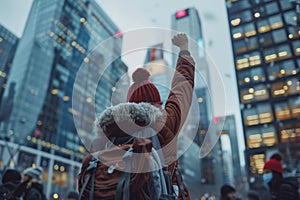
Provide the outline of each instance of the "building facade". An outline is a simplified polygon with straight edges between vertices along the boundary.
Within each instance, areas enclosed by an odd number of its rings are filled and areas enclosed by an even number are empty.
[[[165,104],[169,95],[170,91],[172,78],[174,73],[173,70],[174,68],[170,66],[166,60],[165,61],[164,54],[163,45],[161,42],[160,44],[154,45],[147,49],[145,61],[145,66],[149,71],[151,75],[150,77],[150,81],[155,84],[160,94],[161,99],[163,103],[164,104]]]
[[[15,53],[18,44],[19,38],[12,33],[7,29],[4,26],[0,25],[0,104],[1,106],[2,95],[3,97],[4,90],[6,87],[6,83],[9,76],[9,74],[12,63]]]
[[[260,177],[263,172],[263,165],[273,152],[280,152],[284,154],[285,172],[294,169],[300,169],[299,157],[300,133],[300,96],[299,76],[300,66],[300,48],[299,9],[297,13],[296,5],[297,1],[284,1],[278,0],[274,1],[268,0],[248,1],[226,0],[230,28],[232,44],[239,95],[244,134],[246,145],[245,155],[248,177],[252,186],[258,186]]]
[[[106,107],[111,105],[112,95],[117,89],[114,85],[119,82],[120,77],[127,73],[127,67],[120,58],[122,41],[122,36],[118,28],[109,17],[94,0],[80,0],[76,1],[68,0],[56,0],[52,1],[40,0],[34,0],[32,6],[23,35],[17,49],[10,76],[7,83],[7,88],[13,87],[11,94],[6,90],[4,96],[9,96],[13,103],[7,119],[8,123],[3,131],[11,133],[11,142],[21,147],[25,146],[18,154],[15,164],[19,170],[32,166],[41,165],[44,169],[44,182],[48,198],[53,195],[61,197],[67,189],[76,188],[76,178],[74,174],[78,173],[80,162],[89,149],[84,147],[92,132],[92,127],[96,112],[100,112]],[[74,96],[74,84],[76,77],[84,78],[80,80],[80,85],[76,88],[80,95]],[[75,126],[73,116],[81,116],[82,120],[80,125]],[[81,75],[78,75],[80,68],[89,66],[91,70],[83,71]],[[75,101],[82,107],[73,107]],[[101,42],[109,41],[104,48]],[[30,149],[37,149],[34,155]],[[96,87],[96,92],[90,90]]]

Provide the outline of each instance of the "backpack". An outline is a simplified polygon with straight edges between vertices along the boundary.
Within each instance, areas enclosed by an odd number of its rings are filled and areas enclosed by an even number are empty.
[[[173,200],[178,199],[172,186],[171,174],[168,172],[167,167],[162,167],[163,158],[155,149],[160,149],[160,145],[156,135],[148,139],[140,138],[132,138],[130,143],[105,149],[88,156],[87,159],[89,160],[88,165],[83,165],[79,177],[79,191],[80,189],[79,199],[114,200],[144,199],[159,200]],[[133,171],[138,168],[144,168],[155,169],[144,173],[136,173],[132,172],[132,168],[136,168]],[[139,155],[143,154],[143,157],[135,157],[135,151]]]

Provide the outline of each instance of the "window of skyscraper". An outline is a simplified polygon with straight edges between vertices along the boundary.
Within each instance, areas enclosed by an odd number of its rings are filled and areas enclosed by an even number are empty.
[[[247,37],[248,37],[256,35],[256,33],[255,28],[253,23],[250,23],[243,25],[243,30],[244,28],[243,32],[246,38]]]
[[[271,26],[271,27],[273,30],[276,29],[283,27],[283,23],[282,21],[281,14],[280,14],[273,16],[269,17],[269,22]]]
[[[269,103],[265,103],[267,104],[262,104],[256,105],[258,116],[259,114],[259,120],[260,124],[263,124],[268,123],[273,121],[273,117],[271,107]]]
[[[240,27],[236,27],[232,29],[232,38],[235,40],[243,38],[244,36],[242,27],[238,26]]]
[[[298,94],[300,90],[299,86],[297,85],[298,81],[298,79],[296,78],[290,78],[285,81],[276,82],[271,85],[272,95],[274,97],[278,97],[295,94]]]
[[[281,123],[279,128],[280,134],[280,138],[281,142],[286,143],[284,142],[293,141],[299,141],[300,139],[300,123],[298,121],[294,121],[294,122]]]
[[[288,29],[288,35],[289,39],[291,39],[296,38],[294,39],[299,38],[300,34],[300,30],[298,30],[297,26],[289,26]]]
[[[272,112],[270,104],[268,104],[264,103],[264,104],[255,105],[251,108],[243,110],[243,116],[244,124],[248,126],[267,123],[272,122],[273,120]]]
[[[284,13],[284,18],[287,24],[294,26],[298,25],[297,24],[297,19],[298,21],[297,16],[297,15],[295,11],[296,10],[292,10]]]
[[[270,31],[271,29],[269,22],[267,19],[262,19],[264,20],[260,20],[257,22],[258,32],[260,33],[264,33]]]
[[[283,29],[278,29],[280,30],[276,30],[272,31],[272,35],[274,39],[275,44],[276,43],[285,42],[287,40],[287,36],[285,30]]]
[[[298,40],[293,42],[293,47],[294,53],[296,56],[300,56],[300,41]]]
[[[256,148],[261,147],[262,143],[261,131],[260,128],[256,127],[257,128],[251,128],[247,129],[246,134],[247,140],[247,144],[248,148]]]
[[[238,73],[238,80],[240,85],[242,85],[246,83],[256,82],[265,81],[265,77],[264,72],[262,68],[255,68],[253,69],[252,69],[244,71]]]
[[[264,146],[275,146],[273,145],[277,144],[277,140],[275,132],[276,132],[274,126],[272,125],[268,125],[270,126],[263,126],[261,129],[263,141]]]
[[[276,13],[280,12],[279,11],[278,6],[276,2],[273,2],[266,4],[265,7],[267,14],[270,15]]]
[[[259,48],[258,42],[257,41],[257,37],[251,37],[249,38],[245,38],[246,43],[247,41],[248,50],[253,50]],[[254,31],[255,33],[255,30]]]
[[[230,18],[231,24],[232,26],[236,26],[240,24],[240,23],[244,23],[249,22],[253,19],[252,13],[248,10],[241,12],[234,14],[233,14],[229,16]]]
[[[278,1],[280,2],[281,8],[282,10],[286,10],[291,9],[294,7],[291,3],[292,2],[282,0]]]
[[[246,52],[247,50],[247,46],[245,40],[237,40],[239,41],[235,41],[233,44],[235,53],[239,54],[240,53]]]
[[[295,70],[295,65],[293,61],[291,60],[287,60],[282,62],[274,64],[271,63],[268,67],[268,76],[270,80],[276,80],[274,79],[278,78],[291,75],[294,74]]]
[[[250,159],[251,172],[255,174],[256,173],[262,174],[263,172],[263,168],[265,161],[265,155],[262,153],[258,154],[252,155],[251,154]]]
[[[291,118],[291,112],[288,102],[279,102],[274,105],[275,109],[276,116],[277,120],[286,120]]]
[[[250,67],[259,65],[261,64],[261,60],[260,53],[258,51],[254,51],[249,54],[246,54],[242,56],[237,56],[236,59],[236,66],[237,70]]]

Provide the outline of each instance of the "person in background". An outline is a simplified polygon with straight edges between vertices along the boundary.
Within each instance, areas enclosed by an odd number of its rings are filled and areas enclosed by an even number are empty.
[[[237,198],[236,193],[236,189],[230,185],[228,184],[224,184],[221,188],[221,195],[220,200],[239,200],[241,199]]]
[[[290,177],[284,178],[283,175],[282,158],[280,154],[277,153],[272,155],[270,159],[264,164],[264,170],[263,179],[264,183],[268,185],[272,200],[295,200],[299,199],[298,190],[298,182],[296,177]]]
[[[68,194],[66,200],[79,200],[79,193],[77,191],[73,190],[71,190]]]
[[[247,196],[247,200],[260,200],[260,199],[257,193],[253,191],[249,191],[251,192],[248,192]]]
[[[7,198],[14,200],[18,198],[13,197],[12,194],[19,184],[20,184],[21,180],[21,173],[18,171],[14,169],[9,169],[5,170],[2,176],[2,185],[0,185],[0,200],[5,199],[9,199]]]
[[[29,168],[28,168],[23,171],[23,175],[21,183],[16,189],[14,193],[14,196],[21,197],[24,199],[22,200],[45,200],[46,198],[43,192],[43,188],[41,176],[43,172],[43,170],[41,167],[37,167],[33,168],[31,167]]]

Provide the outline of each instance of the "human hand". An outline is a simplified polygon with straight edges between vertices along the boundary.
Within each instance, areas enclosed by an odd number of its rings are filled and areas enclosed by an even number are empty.
[[[172,39],[172,41],[173,45],[178,46],[180,49],[180,51],[187,50],[188,50],[188,38],[186,34],[180,33],[181,34],[176,34]]]

